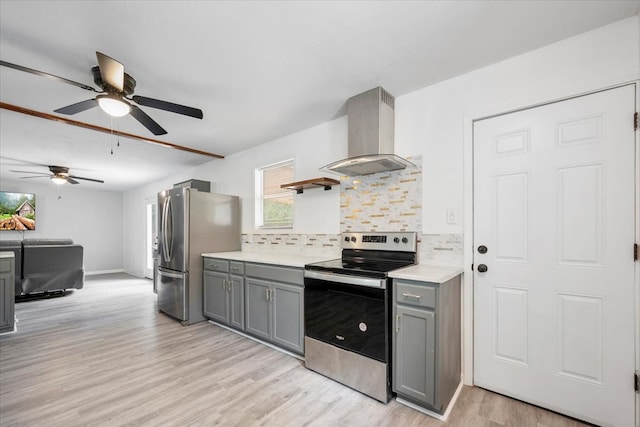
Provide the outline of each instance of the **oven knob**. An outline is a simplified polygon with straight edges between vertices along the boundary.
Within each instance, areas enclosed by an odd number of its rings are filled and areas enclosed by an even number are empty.
[[[355,243],[356,241],[356,237],[354,237],[352,236],[350,240]]]
[[[394,243],[398,244],[400,241],[401,240],[397,237],[396,237],[393,239]]]
[[[402,243],[406,244],[407,242],[408,244],[408,239],[405,237],[402,238]]]
[[[350,239],[348,236],[344,238],[345,242],[349,242],[350,240]]]

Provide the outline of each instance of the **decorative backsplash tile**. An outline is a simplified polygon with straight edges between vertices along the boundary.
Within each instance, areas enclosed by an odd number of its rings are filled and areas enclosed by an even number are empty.
[[[464,253],[463,250],[463,234],[423,234],[419,244],[418,255],[420,264],[434,264],[448,266],[463,266]]]
[[[356,177],[341,177],[340,210],[340,232],[401,231],[412,231],[421,233],[422,205],[422,156],[406,158],[415,165],[399,171],[386,172]],[[340,257],[341,251],[341,240],[339,234],[242,234],[242,251],[266,251],[279,253],[327,256],[327,259]],[[459,234],[419,234],[418,256],[420,263],[453,266],[463,266],[463,236]]]
[[[340,254],[340,236],[335,234],[242,234],[242,250],[256,252],[261,252],[265,251],[290,254],[322,255],[327,254],[338,258]]]
[[[341,253],[341,242],[340,235],[330,234],[242,234],[242,250],[254,252],[274,252],[284,254],[297,254],[323,256],[327,256],[327,259],[338,258]],[[463,234],[421,234],[419,238],[418,251],[419,263],[426,264],[453,266],[463,266]]]
[[[422,215],[422,195],[421,191],[422,173],[422,156],[406,158],[415,165],[402,170],[379,173],[355,177],[341,177],[340,207],[341,213],[340,226],[341,232],[396,231],[420,231]]]

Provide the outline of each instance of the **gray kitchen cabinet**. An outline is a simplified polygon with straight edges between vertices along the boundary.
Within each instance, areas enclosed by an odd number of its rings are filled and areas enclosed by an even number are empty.
[[[273,292],[272,303],[273,311],[272,315],[273,321],[272,338],[273,342],[281,346],[302,354],[304,350],[304,317],[303,312],[304,302],[303,288],[299,286],[274,282],[272,285]]]
[[[0,333],[5,332],[13,331],[15,322],[14,312],[15,296],[15,260],[13,252],[0,252]]]
[[[244,330],[244,278],[242,275],[244,271],[244,264],[240,262],[236,262],[212,258],[204,258],[203,283],[203,314],[210,319],[222,323],[240,330]]]
[[[460,275],[444,283],[433,283],[399,279],[394,279],[393,288],[393,307],[394,331],[392,339],[393,349],[393,390],[399,398],[440,414],[444,413],[461,380]]]
[[[302,269],[258,264],[246,263],[245,267],[246,323],[246,331],[262,339],[299,354],[304,354],[304,336],[303,273]]]
[[[263,280],[252,278],[246,278],[245,282],[246,292],[246,331],[262,339],[270,341],[272,336],[271,321],[271,306],[270,301],[271,283]]]

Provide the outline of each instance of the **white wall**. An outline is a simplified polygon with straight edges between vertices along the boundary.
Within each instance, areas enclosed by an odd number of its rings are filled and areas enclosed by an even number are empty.
[[[473,120],[593,91],[640,79],[640,23],[636,16],[504,61],[414,92],[396,99],[396,150],[399,155],[421,154],[423,158],[423,229],[425,233],[464,233],[464,249],[463,332],[464,382],[471,385],[473,370],[473,272],[469,269],[473,259],[472,203],[473,199],[473,147],[472,124]],[[448,208],[455,208],[461,221],[457,224],[446,224],[445,213]]]
[[[0,186],[0,190],[13,192],[36,193],[36,230],[23,232],[13,231],[0,231],[0,240],[21,240],[25,238],[68,238],[83,246],[85,272],[90,274],[96,272],[121,271],[123,267],[122,249],[123,241],[123,196],[122,192],[86,190],[66,184],[60,187],[49,181],[37,185],[31,181],[3,181]]]
[[[237,153],[220,160],[216,160],[153,183],[126,192],[124,196],[124,210],[125,214],[124,229],[124,267],[126,271],[136,275],[143,275],[144,257],[145,253],[144,242],[145,199],[154,197],[161,191],[171,187],[176,183],[191,179],[210,181],[212,185],[211,191],[216,193],[238,195],[241,199],[242,223],[242,232],[248,234],[260,231],[254,229],[254,172],[256,168],[292,158],[295,160],[295,180],[305,180],[322,176],[319,168],[336,160],[346,157],[346,116],[294,134],[274,140],[245,151]],[[319,189],[310,190],[296,196],[295,203],[294,233],[321,234],[339,234],[340,230],[339,191],[337,187],[330,191]]]
[[[423,159],[423,232],[433,234],[463,232],[464,203],[463,198],[464,176],[471,173],[470,165],[464,166],[465,155],[470,157],[470,146],[464,146],[465,138],[470,138],[469,127],[471,120],[601,88],[638,78],[638,16],[551,45],[396,98],[396,152],[402,156],[421,154]],[[458,224],[447,224],[445,211],[449,208],[456,208],[459,220]]]
[[[424,234],[462,234],[472,215],[466,196],[471,190],[471,124],[473,119],[568,96],[639,78],[638,16],[619,22],[396,98],[396,153],[402,156],[422,156],[423,165],[422,200],[423,211],[422,230]],[[253,170],[257,167],[289,158],[296,158],[296,179],[306,179],[320,176],[319,167],[346,156],[346,116],[271,142],[220,160],[216,160],[173,177],[125,193],[125,270],[140,275],[144,257],[144,199],[178,182],[192,178],[212,181],[214,191],[242,196],[243,233],[253,233]],[[295,233],[339,233],[339,196],[336,191],[307,191],[296,197]],[[458,224],[447,224],[445,212],[452,207],[458,214]]]

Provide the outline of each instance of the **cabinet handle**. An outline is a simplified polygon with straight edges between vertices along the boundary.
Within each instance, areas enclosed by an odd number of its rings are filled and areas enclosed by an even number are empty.
[[[219,265],[215,264],[210,264],[210,268],[211,267],[215,269],[219,268]]]
[[[231,270],[234,271],[239,271],[239,268],[237,267],[231,267]]]
[[[402,295],[406,298],[411,298],[420,299],[421,297],[421,295],[417,295],[408,293],[403,293]]]
[[[223,290],[227,290],[227,280],[225,279],[223,279],[222,284]]]
[[[396,322],[395,331],[398,332],[399,332],[400,324],[399,326],[400,320],[400,316],[398,315],[396,315],[396,320],[395,318]]]
[[[266,301],[270,301],[269,294],[270,289],[268,287],[265,292],[266,292]]]

